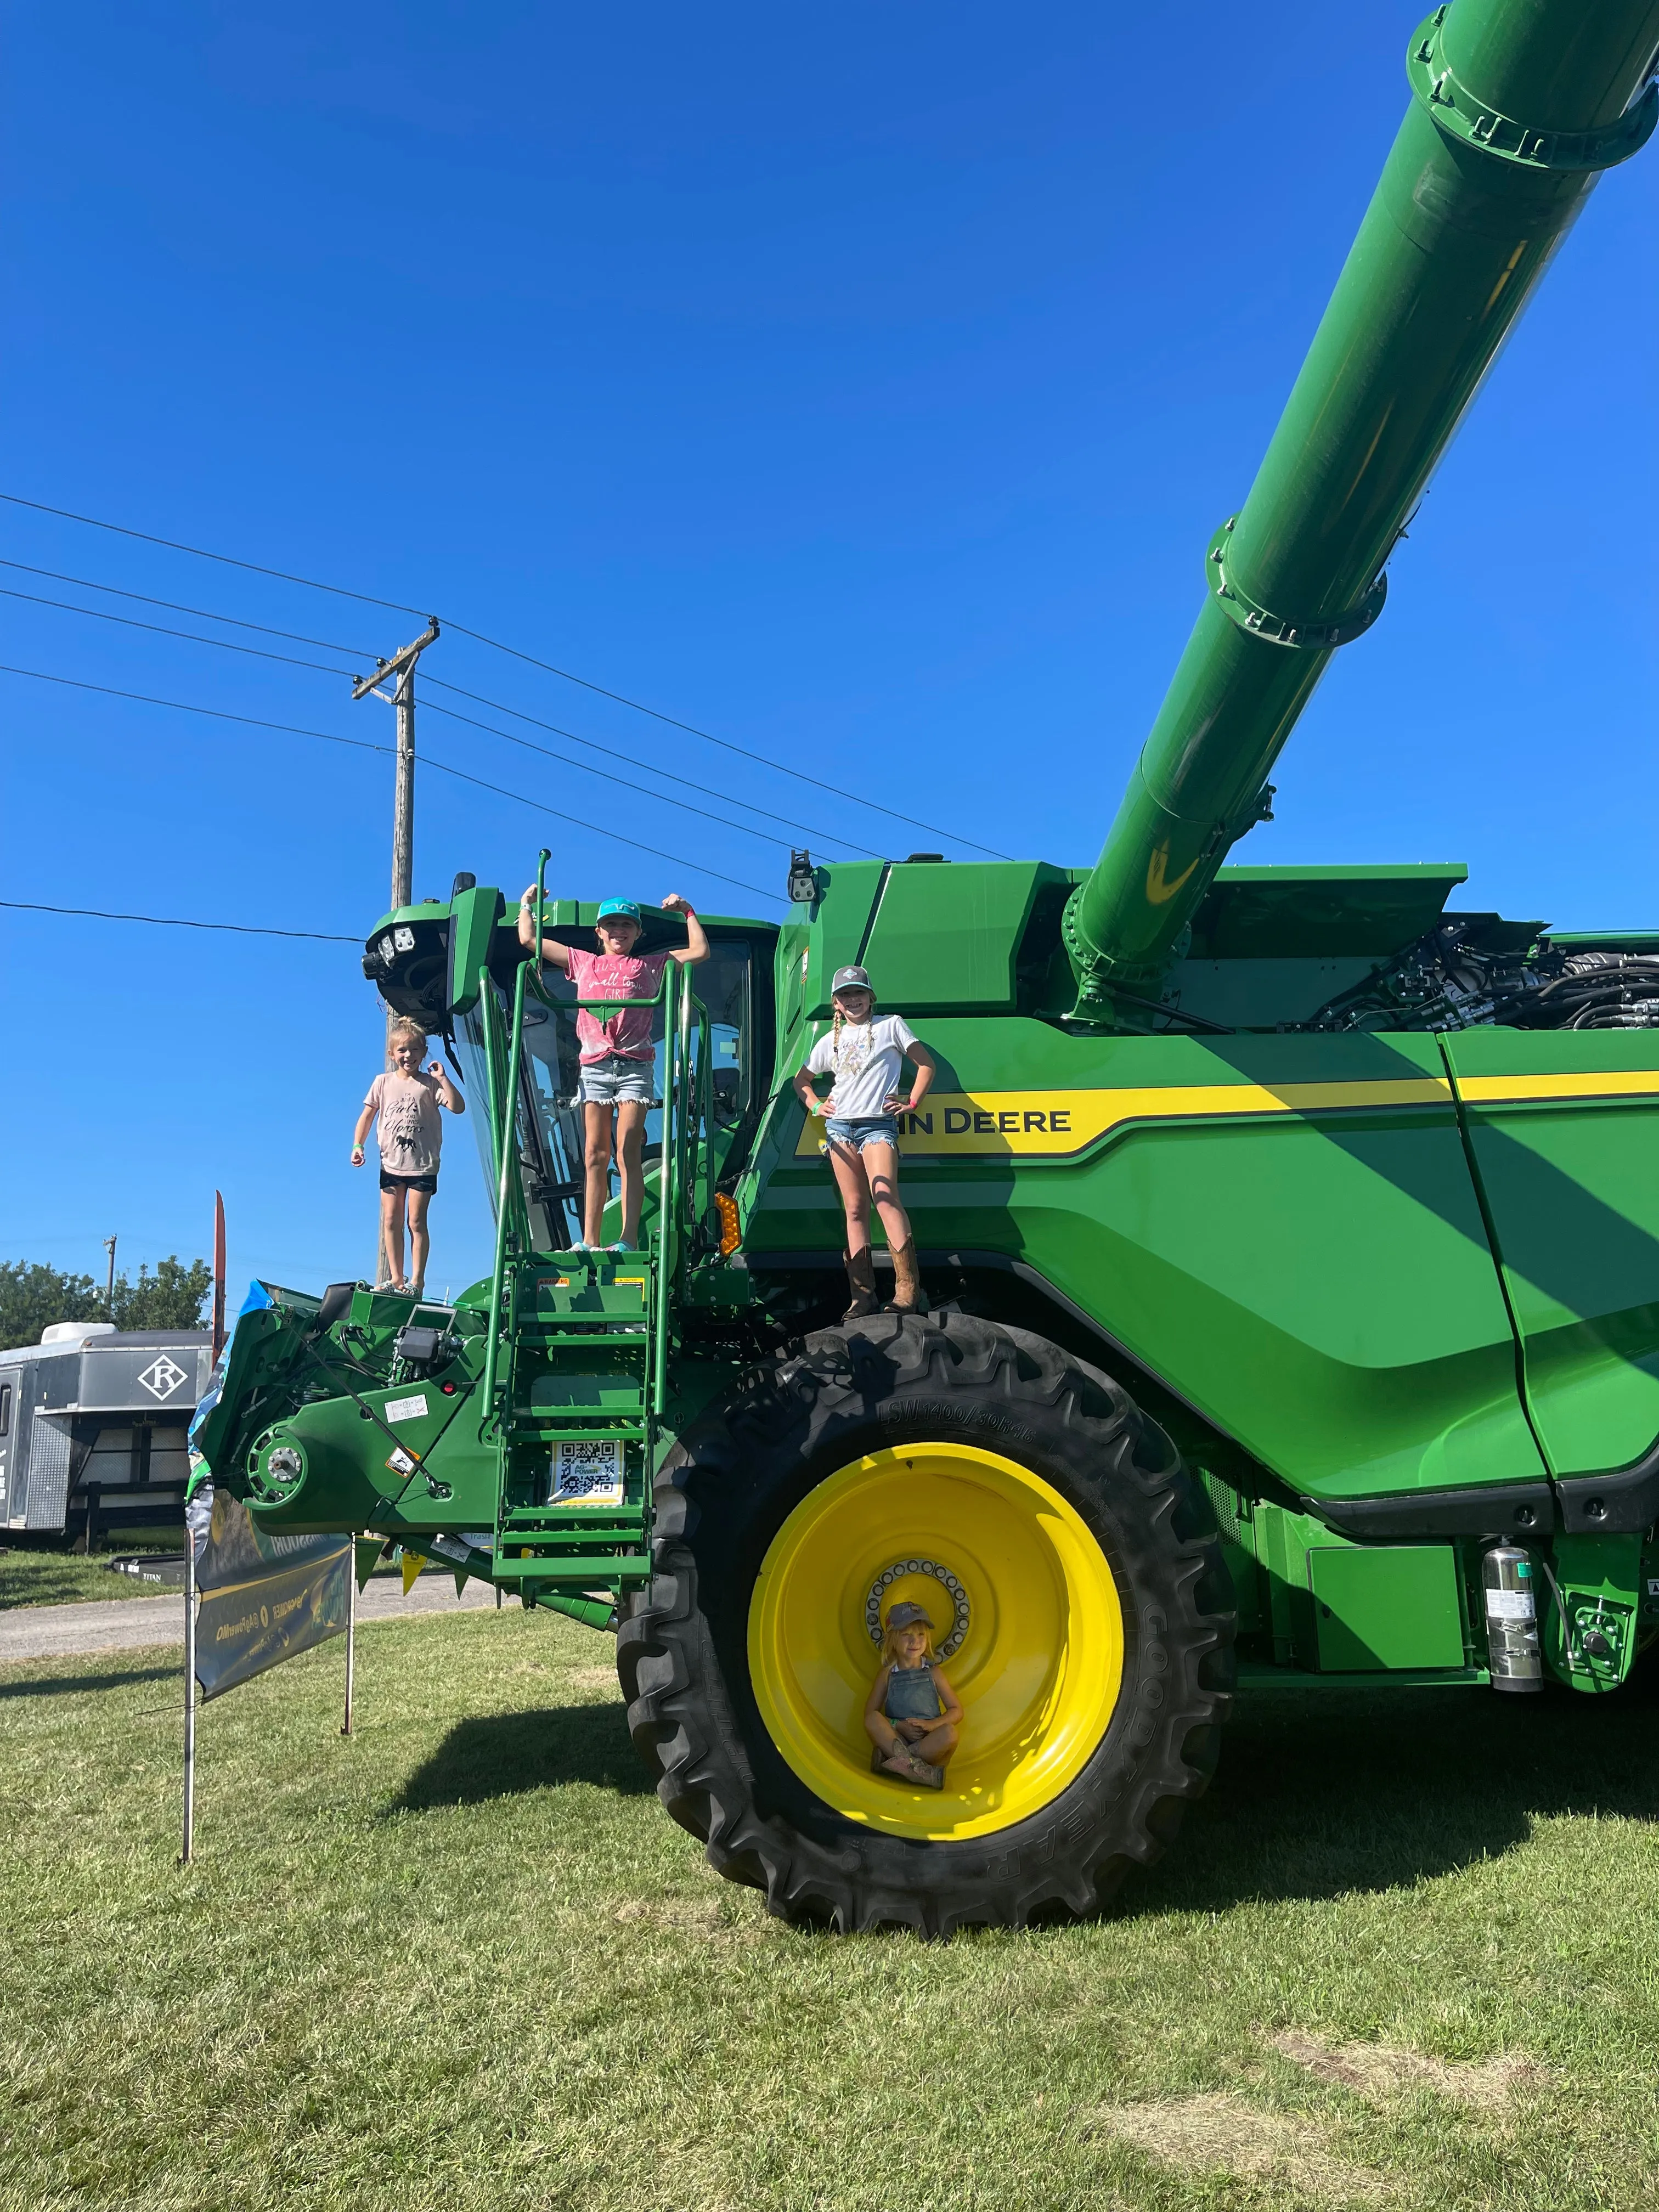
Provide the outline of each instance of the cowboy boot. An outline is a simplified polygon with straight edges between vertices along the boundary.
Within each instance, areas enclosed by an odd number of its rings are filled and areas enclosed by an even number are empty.
[[[845,1322],[868,1316],[877,1310],[873,1261],[873,1254],[867,1245],[856,1255],[844,1252],[843,1256],[852,1299],[842,1317]]]
[[[914,1239],[890,1249],[895,1279],[893,1297],[887,1304],[885,1310],[901,1313],[925,1313],[927,1310],[927,1300],[921,1286]]]

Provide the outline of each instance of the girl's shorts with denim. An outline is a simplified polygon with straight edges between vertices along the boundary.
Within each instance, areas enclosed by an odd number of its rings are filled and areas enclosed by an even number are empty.
[[[849,1118],[829,1117],[824,1123],[829,1143],[851,1147],[860,1153],[868,1145],[879,1144],[897,1147],[898,1130],[896,1116],[884,1115]]]
[[[610,1106],[629,1102],[653,1103],[654,1061],[641,1060],[614,1054],[580,1066],[577,1097],[580,1103]]]

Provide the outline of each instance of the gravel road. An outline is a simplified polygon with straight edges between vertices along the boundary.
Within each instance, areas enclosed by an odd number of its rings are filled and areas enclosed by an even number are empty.
[[[149,1646],[182,1644],[184,1638],[183,1602],[180,1594],[150,1598],[20,1608],[0,1613],[0,1663]],[[422,1575],[405,1598],[398,1579],[377,1576],[358,1596],[358,1625],[417,1615],[495,1607],[494,1589],[474,1582],[458,1598],[450,1573],[433,1571]]]

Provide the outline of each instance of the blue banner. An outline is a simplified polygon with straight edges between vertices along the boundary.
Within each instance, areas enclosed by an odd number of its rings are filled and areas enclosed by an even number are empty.
[[[191,1536],[198,1550],[197,1581],[201,1595],[197,1622],[197,1677],[206,1701],[347,1629],[353,1571],[353,1539],[348,1535],[271,1536],[258,1529],[244,1505],[222,1491],[201,1492],[192,1503]]]

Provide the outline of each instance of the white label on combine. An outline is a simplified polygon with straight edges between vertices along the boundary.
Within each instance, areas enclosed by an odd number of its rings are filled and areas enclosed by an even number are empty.
[[[622,1504],[623,1497],[623,1448],[622,1439],[574,1439],[558,1441],[554,1449],[551,1503]]]
[[[1500,1589],[1488,1589],[1486,1592],[1486,1609],[1489,1619],[1531,1620],[1534,1616],[1534,1605],[1532,1592],[1525,1590],[1506,1590]]]
[[[387,1401],[385,1409],[386,1419],[391,1423],[426,1418],[428,1412],[428,1399],[424,1393]]]

